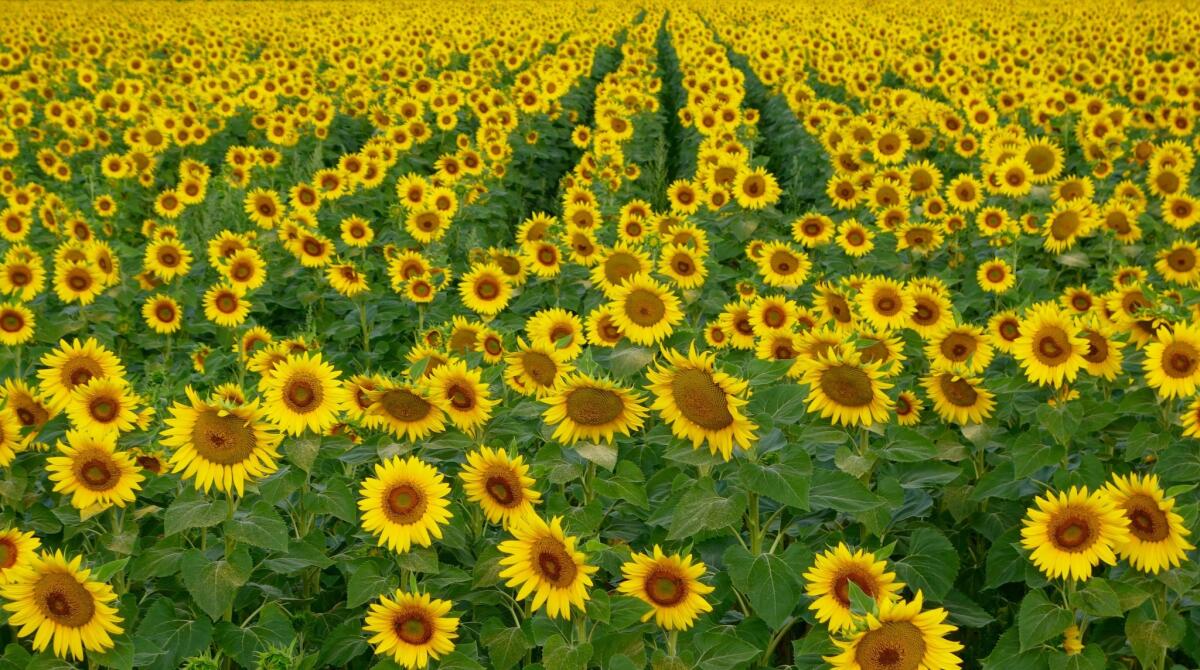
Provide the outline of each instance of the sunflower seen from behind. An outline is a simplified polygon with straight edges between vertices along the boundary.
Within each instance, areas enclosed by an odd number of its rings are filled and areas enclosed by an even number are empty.
[[[1129,541],[1129,522],[1108,493],[1102,490],[1091,492],[1085,487],[1073,487],[1068,491],[1048,493],[1035,499],[1035,505],[1028,508],[1021,532],[1023,547],[1031,552],[1030,559],[1047,577],[1083,581],[1090,578],[1096,566],[1102,562],[1115,566],[1117,559],[1115,551]]]
[[[507,529],[512,520],[534,514],[534,506],[541,501],[541,494],[534,488],[535,480],[528,475],[530,469],[520,454],[512,456],[505,450],[482,446],[466,455],[466,462],[459,474],[468,499],[479,505],[490,522],[503,524]]]
[[[57,448],[61,455],[48,457],[46,467],[55,492],[71,495],[71,505],[77,509],[100,511],[112,506],[123,507],[134,501],[144,479],[132,456],[116,449],[116,435],[112,433],[73,430],[66,432],[66,443],[58,442]]]
[[[880,606],[897,598],[904,584],[895,580],[896,574],[887,570],[887,563],[862,549],[852,551],[842,542],[837,546],[816,555],[813,566],[805,573],[806,594],[815,600],[808,606],[814,613],[818,622],[827,624],[830,630],[835,633],[851,629],[856,625],[856,617],[852,614],[849,584],[853,583]]]
[[[398,588],[392,595],[382,595],[378,603],[372,603],[365,620],[364,631],[374,634],[368,640],[378,655],[389,656],[398,664],[410,670],[428,667],[429,663],[453,651],[459,623],[459,618],[446,616],[452,608],[452,602],[433,598],[425,593],[408,593]]]
[[[362,528],[377,538],[378,544],[398,553],[406,553],[415,545],[425,547],[431,546],[433,540],[442,538],[442,527],[452,519],[448,497],[450,489],[443,476],[432,466],[414,457],[403,459],[397,456],[374,467],[375,476],[364,479],[360,488],[358,506],[362,514]]]
[[[81,568],[82,555],[67,560],[62,551],[53,553],[43,552],[32,558],[28,564],[14,570],[9,582],[0,587],[0,596],[7,601],[2,607],[9,613],[8,624],[17,629],[17,637],[33,636],[32,647],[39,652],[49,647],[58,658],[82,660],[86,651],[101,653],[113,648],[116,644],[111,636],[123,634],[122,621],[115,607],[116,595],[109,585],[89,579],[90,570]]]
[[[922,592],[918,592],[912,601],[890,600],[880,603],[878,614],[866,614],[865,625],[846,640],[833,640],[840,650],[838,654],[823,658],[836,670],[956,670],[962,666],[957,653],[964,648],[959,643],[946,637],[957,628],[944,622],[948,615],[947,611],[941,608],[925,610]]]
[[[1128,521],[1129,540],[1117,546],[1117,553],[1137,570],[1154,574],[1175,567],[1188,560],[1187,552],[1196,548],[1185,539],[1191,533],[1185,526],[1182,517],[1174,510],[1175,499],[1167,496],[1159,484],[1157,475],[1115,475],[1104,489]]]
[[[691,555],[683,556],[678,553],[666,555],[659,545],[655,545],[651,554],[633,553],[630,560],[621,566],[623,580],[618,587],[619,592],[637,598],[650,606],[650,610],[640,619],[644,622],[653,618],[658,626],[669,631],[688,630],[700,615],[712,611],[712,607],[705,598],[715,588],[700,581],[707,569],[703,562],[695,561]]]
[[[749,393],[747,382],[715,369],[715,358],[712,352],[697,353],[693,344],[686,354],[673,350],[663,350],[663,361],[647,373],[647,390],[653,400],[651,407],[671,425],[672,433],[678,438],[691,441],[694,449],[706,444],[712,454],[720,453],[727,462],[731,458],[734,447],[749,449],[758,427],[743,412]]]
[[[572,607],[583,611],[589,598],[588,590],[593,584],[591,576],[598,570],[597,566],[587,564],[585,555],[576,548],[577,538],[564,534],[560,517],[554,517],[548,522],[534,514],[511,521],[510,530],[514,539],[503,541],[497,546],[504,556],[500,562],[504,569],[499,574],[506,587],[518,589],[516,601],[532,597],[530,608],[534,613],[545,606],[547,615],[551,618],[571,619]]]
[[[215,486],[218,491],[243,495],[245,483],[270,475],[278,469],[280,434],[266,419],[258,399],[240,405],[204,400],[189,386],[186,390],[188,403],[175,402],[165,423],[166,428],[162,433],[162,444],[173,449],[169,462],[174,473],[182,473],[183,478],[193,480],[196,490],[208,491]]]
[[[291,355],[277,365],[263,378],[263,389],[267,416],[289,435],[296,436],[308,431],[322,433],[336,423],[348,395],[338,381],[340,374],[331,364],[322,360],[321,353],[300,353]]]
[[[560,443],[571,445],[581,440],[611,442],[617,433],[628,436],[642,427],[647,408],[642,404],[643,397],[608,380],[595,378],[578,372],[561,381],[553,394],[543,399],[548,406],[542,417],[546,423],[555,427],[553,438]]]

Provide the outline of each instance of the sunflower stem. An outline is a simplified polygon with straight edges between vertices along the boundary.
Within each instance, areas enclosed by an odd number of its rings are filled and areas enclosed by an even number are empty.
[[[357,302],[363,339],[363,351],[366,357],[366,366],[368,374],[370,371],[370,328],[368,323],[365,304],[365,300],[360,299]]]
[[[752,491],[748,493],[749,503],[749,507],[750,553],[756,557],[761,553],[762,536],[761,536],[759,520],[759,498],[757,492]]]
[[[678,630],[669,630],[666,637],[668,657],[676,657],[677,655]]]

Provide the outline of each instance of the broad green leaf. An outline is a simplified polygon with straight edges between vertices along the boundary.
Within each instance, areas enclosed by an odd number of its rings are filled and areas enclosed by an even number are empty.
[[[347,584],[347,606],[352,609],[375,599],[381,595],[395,590],[399,584],[399,577],[387,570],[387,562],[377,558],[369,558],[356,561],[350,567],[351,572]]]
[[[1118,617],[1123,615],[1120,598],[1109,581],[1102,578],[1093,577],[1077,592],[1075,604],[1088,614],[1094,617]]]
[[[599,495],[618,501],[618,504],[626,503],[631,504],[641,509],[648,509],[649,505],[646,491],[645,478],[642,472],[635,463],[628,461],[619,461],[616,466],[616,471],[612,476],[599,477],[594,480],[593,485]]]
[[[1068,627],[1075,622],[1072,612],[1050,601],[1041,589],[1037,589],[1029,592],[1022,601],[1018,616],[1018,623],[1020,646],[1022,652],[1032,649],[1046,641],[1061,636]]]
[[[1047,658],[1050,670],[1105,670],[1107,661],[1104,651],[1097,644],[1085,644],[1084,648],[1081,653],[1070,656],[1059,650],[1052,651]]]
[[[169,598],[159,598],[143,611],[143,615],[133,636],[134,644],[134,667],[155,670],[175,670],[178,666],[177,661],[191,656],[208,647],[212,639],[213,627],[209,619],[202,615],[197,619],[193,613],[183,608],[177,608]]]
[[[362,620],[356,616],[347,618],[327,635],[321,639],[317,667],[347,667],[350,661],[368,651],[367,637],[362,630]]]
[[[819,468],[814,468],[809,495],[810,510],[819,511],[828,509],[851,514],[859,513],[871,510],[884,504],[884,500],[870,491],[858,480],[843,472]]]
[[[1183,638],[1186,632],[1187,624],[1179,614],[1173,611],[1168,612],[1162,620],[1156,617],[1154,610],[1148,603],[1129,613],[1125,621],[1125,635],[1131,648],[1143,667],[1152,667],[1158,660],[1163,650],[1174,648]]]
[[[697,654],[693,667],[708,670],[730,670],[744,667],[752,659],[756,658],[762,653],[762,649],[739,637],[732,631],[724,629],[712,629],[697,635],[693,639],[693,645]]]
[[[877,614],[877,604],[874,598],[869,596],[859,587],[857,583],[852,580],[848,584],[849,597],[851,602],[851,612],[857,616],[864,617],[869,614]]]
[[[894,567],[897,573],[908,585],[911,590],[922,590],[926,598],[939,602],[951,588],[957,576],[960,565],[959,553],[942,532],[934,528],[924,527],[914,531],[910,537],[907,548],[900,557],[894,561]]]
[[[767,465],[746,460],[741,460],[740,473],[743,484],[748,488],[783,504],[803,510],[809,510],[809,487],[812,476],[812,465],[806,453],[799,451],[803,456],[792,459],[787,462]]]
[[[164,534],[168,536],[193,528],[204,528],[214,526],[220,523],[227,517],[228,511],[227,503],[223,500],[218,501],[210,500],[190,489],[188,489],[171,503],[164,513]]]
[[[745,495],[740,491],[727,498],[716,493],[712,479],[702,479],[695,483],[683,496],[675,507],[668,539],[678,540],[690,537],[701,531],[718,529],[739,525],[746,505]]]
[[[250,557],[244,548],[238,548],[228,560],[224,558],[212,559],[199,550],[193,549],[185,553],[181,568],[184,583],[194,602],[214,620],[220,619],[232,604],[238,589],[248,581],[253,566]]]
[[[939,452],[933,441],[918,431],[904,427],[895,427],[888,431],[888,439],[885,446],[877,451],[884,459],[893,462],[919,462],[936,458]]]
[[[546,670],[586,670],[593,651],[592,645],[587,642],[576,644],[567,641],[560,634],[550,638],[543,647],[542,658],[542,663]]]
[[[255,546],[275,551],[286,551],[288,547],[288,526],[271,505],[263,501],[258,501],[248,510],[238,510],[233,519],[224,523],[224,530],[232,539]]]
[[[747,595],[754,610],[772,629],[780,627],[797,606],[799,601],[799,580],[782,558],[771,554],[762,554],[754,558],[749,570],[749,589]]]
[[[497,670],[507,670],[517,665],[524,657],[532,645],[521,628],[505,628],[497,625],[489,631],[489,627],[485,625],[485,630],[480,639],[483,646],[487,651],[493,667]]]
[[[982,670],[1046,670],[1047,666],[1046,655],[1041,649],[1022,651],[1020,647],[1018,627],[1013,625],[1000,638],[988,656],[983,659],[981,664]]]
[[[585,442],[577,444],[574,448],[577,453],[585,459],[611,472],[615,467],[617,462],[618,452],[615,445],[608,443],[595,443]]]

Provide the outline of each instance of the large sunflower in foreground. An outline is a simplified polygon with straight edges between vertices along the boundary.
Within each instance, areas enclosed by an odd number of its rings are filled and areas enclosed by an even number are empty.
[[[162,444],[174,450],[169,461],[174,472],[179,473],[186,479],[194,479],[195,489],[207,491],[214,486],[220,491],[243,495],[245,482],[267,476],[277,470],[278,448],[281,436],[264,418],[258,400],[239,405],[204,401],[189,386],[186,390],[189,404],[176,402],[170,410],[171,416],[164,421],[167,427],[162,433]]]
[[[453,518],[448,508],[450,488],[436,468],[413,457],[402,459],[398,456],[375,466],[375,476],[364,480],[360,489],[358,506],[362,513],[362,528],[378,537],[378,544],[400,553],[408,552],[414,543],[425,548],[442,537],[441,528]]]
[[[582,374],[575,374],[563,380],[552,395],[543,400],[549,405],[543,416],[547,424],[555,426],[554,439],[568,445],[583,440],[611,442],[617,432],[625,436],[641,428],[646,411],[641,396],[606,380],[598,379]]]
[[[663,553],[660,546],[655,544],[652,555],[633,553],[630,561],[621,565],[623,580],[617,589],[623,594],[634,596],[652,607],[642,618],[643,623],[653,617],[657,625],[667,630],[688,630],[701,614],[712,611],[711,605],[703,598],[715,588],[699,581],[707,569],[703,562],[693,560],[692,556],[668,555]]]
[[[842,651],[834,656],[823,658],[836,670],[956,670],[961,667],[961,661],[955,653],[963,648],[961,644],[945,637],[957,628],[944,623],[948,613],[942,607],[923,612],[923,596],[919,591],[911,603],[901,600],[880,603],[878,615],[867,614],[865,627],[846,641],[833,640]]]
[[[57,411],[65,406],[73,390],[94,378],[119,377],[124,376],[124,368],[118,358],[92,337],[83,342],[77,339],[69,343],[65,340],[61,341],[58,348],[44,355],[39,362],[41,368],[38,373],[40,391],[48,398],[51,406]]]
[[[308,430],[321,433],[336,423],[347,396],[345,389],[338,383],[339,372],[328,363],[323,361],[319,353],[312,354],[303,353],[288,356],[286,360],[276,365],[262,381],[268,416],[285,432],[291,435],[299,435]]]
[[[623,334],[635,344],[653,345],[671,335],[675,326],[684,319],[679,300],[669,288],[645,274],[637,274],[626,280],[614,290],[612,300],[614,321]]]
[[[1078,335],[1078,327],[1070,315],[1052,303],[1046,303],[1030,309],[1019,325],[1021,335],[1013,344],[1013,353],[1025,371],[1026,377],[1032,382],[1041,385],[1061,386],[1065,382],[1072,382],[1086,362],[1085,356],[1088,352],[1088,341]]]
[[[816,555],[814,564],[805,574],[806,594],[815,599],[808,608],[814,611],[818,621],[827,624],[831,631],[837,632],[855,627],[855,619],[851,611],[850,584],[853,583],[880,606],[896,598],[904,584],[895,580],[895,573],[887,571],[887,561],[876,560],[874,555],[861,549],[853,552],[842,542],[837,547]]]
[[[1094,568],[1102,561],[1110,565],[1116,565],[1115,550],[1129,541],[1128,521],[1108,493],[1101,491],[1089,493],[1086,487],[1073,487],[1067,492],[1051,493],[1036,498],[1036,506],[1028,509],[1021,533],[1023,547],[1032,551],[1031,560],[1049,578],[1066,578],[1082,581],[1090,577]]]
[[[1184,525],[1182,517],[1174,511],[1175,500],[1166,496],[1155,475],[1140,476],[1133,474],[1126,476],[1114,475],[1113,479],[1106,487],[1106,491],[1128,520],[1129,524],[1129,541],[1117,546],[1118,555],[1128,560],[1137,570],[1156,574],[1160,571],[1179,566],[1187,557],[1186,552],[1196,548],[1185,539],[1190,533]]]
[[[46,467],[51,481],[55,483],[53,491],[72,495],[71,505],[81,510],[96,506],[102,509],[111,506],[123,507],[134,500],[144,478],[133,458],[129,455],[116,449],[116,434],[77,430],[66,432],[67,443],[58,442],[58,449],[63,455],[48,458]]]
[[[529,467],[520,455],[512,457],[503,449],[492,450],[484,445],[476,450],[468,453],[466,457],[467,461],[458,475],[463,481],[467,498],[479,504],[491,523],[502,523],[507,527],[511,520],[533,514],[533,506],[540,502],[541,495],[534,487],[535,480],[528,475]]]
[[[572,606],[584,610],[592,582],[591,576],[599,567],[586,564],[586,556],[576,548],[577,539],[562,532],[561,517],[555,517],[548,523],[537,515],[529,515],[512,521],[511,529],[514,539],[501,542],[497,547],[505,555],[500,561],[504,569],[498,576],[506,580],[505,586],[518,589],[516,600],[524,600],[532,595],[531,611],[535,612],[545,605],[548,617],[570,619]]]
[[[893,386],[884,380],[880,370],[881,363],[863,363],[861,354],[848,345],[838,345],[803,362],[804,370],[802,381],[809,386],[808,412],[820,412],[821,416],[841,425],[870,425],[877,422],[886,422],[893,402],[883,391]]]
[[[15,528],[8,528],[0,531],[0,585],[9,583],[20,569],[30,564],[36,557],[40,542],[32,531],[23,532]]]
[[[1159,329],[1157,340],[1146,346],[1143,367],[1148,385],[1156,390],[1159,396],[1168,399],[1193,396],[1196,392],[1197,384],[1200,383],[1200,326],[1180,323],[1175,325],[1170,329],[1165,328]]]
[[[87,579],[91,570],[79,569],[83,558],[79,555],[68,561],[60,551],[53,554],[45,552],[31,559],[28,564],[15,570],[10,583],[0,587],[0,596],[9,601],[2,606],[9,612],[8,624],[16,628],[18,637],[33,636],[32,648],[39,652],[51,646],[55,655],[62,658],[84,659],[84,651],[103,652],[115,646],[112,635],[122,633],[121,619],[113,605],[117,597],[109,585]]]
[[[459,620],[455,617],[446,617],[452,606],[451,602],[432,598],[427,594],[407,593],[399,589],[391,596],[381,596],[380,602],[372,604],[365,621],[364,631],[375,634],[368,640],[378,654],[391,656],[396,663],[409,669],[424,668],[432,661],[453,651]]]
[[[735,445],[748,450],[754,437],[757,427],[741,410],[747,404],[748,385],[745,381],[715,370],[714,356],[710,351],[698,355],[693,344],[686,355],[670,349],[663,351],[666,361],[647,373],[648,390],[653,398],[652,408],[658,411],[663,419],[669,422],[674,436],[692,441],[694,449],[707,442],[711,454],[721,453],[725,460],[730,460]]]

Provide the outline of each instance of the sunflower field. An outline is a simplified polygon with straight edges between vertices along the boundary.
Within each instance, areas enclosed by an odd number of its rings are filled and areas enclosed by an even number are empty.
[[[1185,670],[1200,667],[1200,249],[1200,4],[1192,0],[837,1],[412,0],[408,2],[79,2],[5,2],[0,9],[0,627],[0,670],[455,669]]]

